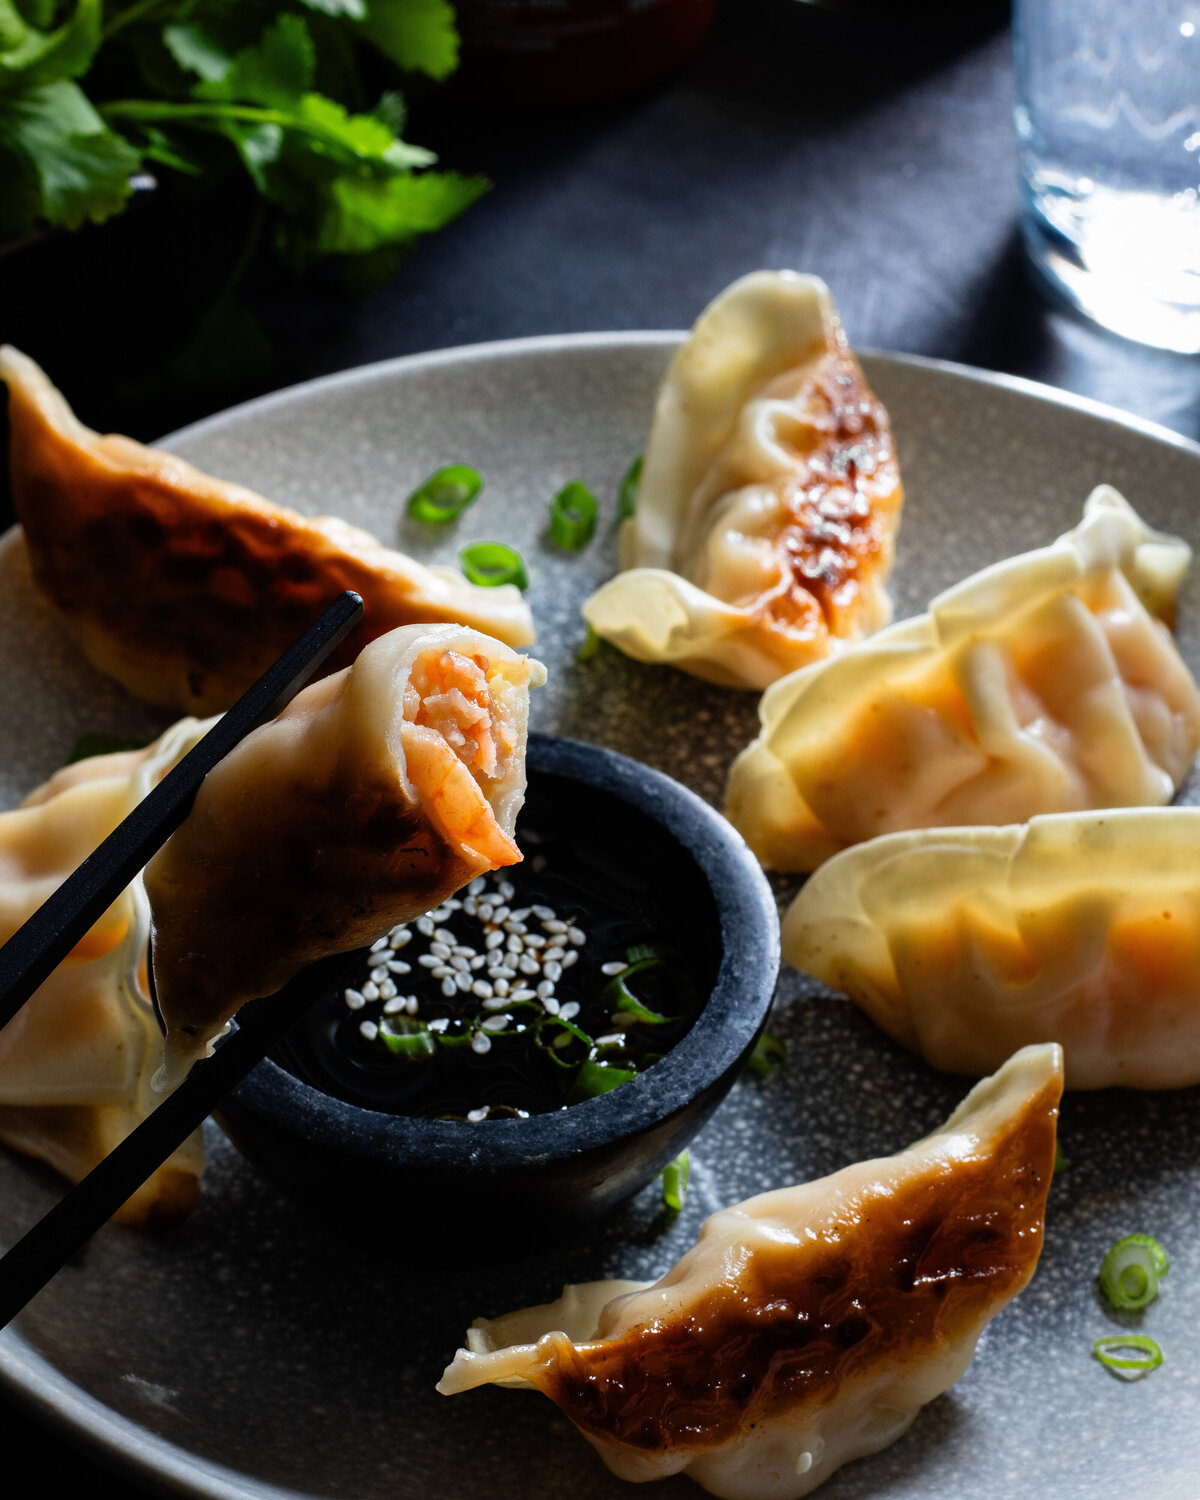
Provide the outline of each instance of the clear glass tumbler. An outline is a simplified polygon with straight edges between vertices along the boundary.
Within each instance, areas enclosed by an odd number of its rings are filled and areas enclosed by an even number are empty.
[[[1023,232],[1033,260],[1075,305],[1107,328],[1142,342],[1191,353],[1200,351],[1200,0],[1014,0],[1014,35],[1017,88],[1016,120],[1024,201]]]

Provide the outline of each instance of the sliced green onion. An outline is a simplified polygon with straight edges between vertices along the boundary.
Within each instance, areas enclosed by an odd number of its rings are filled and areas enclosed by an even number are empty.
[[[410,494],[406,503],[407,514],[411,517],[424,523],[445,524],[457,519],[478,497],[484,485],[483,477],[474,469],[464,464],[454,464],[440,468]]]
[[[664,1169],[662,1176],[664,1205],[671,1211],[678,1212],[682,1210],[686,1200],[690,1175],[690,1158],[689,1153],[686,1149]]]
[[[626,961],[632,965],[638,965],[647,960],[664,960],[670,956],[671,950],[662,944],[641,944],[626,948]]]
[[[436,1050],[436,1044],[433,1037],[426,1029],[410,1034],[400,1034],[380,1028],[378,1038],[383,1041],[391,1053],[409,1060],[418,1060],[433,1056]]]
[[[663,1015],[649,1008],[630,991],[625,982],[632,974],[664,966],[660,958],[649,958],[632,964],[609,981],[603,992],[606,1000],[614,1009],[614,1024],[620,1024],[617,1017],[622,1015],[647,1024],[667,1024],[678,1018]]]
[[[484,541],[470,545],[459,552],[460,566],[470,582],[483,586],[514,584],[521,590],[528,588],[529,580],[525,565],[519,553],[505,544],[492,541]]]
[[[1053,1164],[1052,1175],[1057,1175],[1067,1170],[1069,1163],[1062,1150],[1061,1142],[1056,1140],[1055,1160]]]
[[[620,483],[618,494],[618,515],[621,520],[630,519],[635,515],[638,492],[644,461],[643,456],[638,456],[633,461]]]
[[[570,482],[555,495],[551,503],[549,527],[550,540],[563,550],[578,551],[585,547],[595,533],[598,509],[596,497],[585,483],[579,479]]]
[[[764,1078],[769,1077],[786,1064],[787,1058],[786,1048],[782,1041],[769,1032],[763,1032],[747,1061],[747,1066],[757,1077]]]
[[[585,664],[593,660],[598,654],[601,642],[601,637],[589,623],[586,637],[576,654],[577,663]]]
[[[77,738],[65,764],[73,764],[83,760],[103,755],[142,748],[144,742],[102,732],[85,732]]]
[[[1143,1374],[1162,1365],[1163,1361],[1162,1351],[1155,1341],[1144,1335],[1126,1334],[1106,1336],[1094,1342],[1093,1355],[1109,1369],[1134,1371]],[[1138,1357],[1124,1359],[1113,1352],[1119,1350],[1138,1350]]]
[[[571,1092],[571,1102],[599,1096],[638,1076],[634,1070],[587,1059],[580,1066],[574,1080]]]
[[[1136,1311],[1148,1306],[1158,1295],[1159,1277],[1169,1265],[1165,1252],[1153,1239],[1144,1235],[1130,1235],[1117,1242],[1106,1254],[1099,1273],[1100,1287],[1109,1302],[1122,1311]]]
[[[589,1051],[593,1045],[593,1039],[579,1027],[560,1016],[547,1016],[536,1028],[535,1044],[560,1066],[567,1068],[573,1068],[577,1066],[575,1062],[561,1058],[558,1054],[574,1040],[581,1042]],[[544,1040],[543,1033],[556,1028],[559,1034]]]

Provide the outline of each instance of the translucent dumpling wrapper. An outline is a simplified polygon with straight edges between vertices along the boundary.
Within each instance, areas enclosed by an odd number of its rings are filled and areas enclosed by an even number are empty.
[[[530,611],[516,586],[476,587],[454,568],[426,567],[337,518],[308,518],[270,502],[247,488],[205,475],[183,460],[125,437],[97,435],[77,420],[61,395],[33,361],[7,345],[0,349],[0,379],[8,383],[13,498],[38,588],[56,607],[92,664],[144,700],[189,713],[211,713],[228,708],[343,590],[354,589],[365,599],[365,621],[329,659],[326,672],[347,665],[368,640],[413,622],[461,622],[517,647],[535,639]]]
[[[0,1033],[0,1141],[47,1163],[71,1181],[79,1181],[162,1101],[150,1085],[162,1057],[162,1037],[148,996],[146,966],[150,911],[140,878],[127,887]],[[186,719],[146,750],[92,758],[62,769],[18,808],[0,814],[0,941],[6,941],[122,820],[208,727]],[[186,1216],[197,1199],[204,1158],[201,1134],[196,1131],[115,1215],[123,1223],[166,1224]]]
[[[757,689],[886,623],[892,610],[885,589],[903,497],[887,414],[865,383],[824,282],[791,272],[757,272],[734,283],[709,306],[672,362],[658,397],[633,516],[621,526],[620,573],[585,602],[583,614],[598,634],[641,662],[667,663],[723,685]]]
[[[785,916],[783,944],[786,961],[850,997],[896,1040],[943,1070],[980,1077],[1015,1047],[1048,1040],[1063,1045],[1068,1088],[1176,1088],[1200,1084],[1200,809],[1173,807],[1092,812],[1036,818],[1026,825],[929,830],[881,838],[840,854],[812,876]]]
[[[846,1462],[882,1449],[904,1433],[920,1409],[963,1375],[984,1325],[1030,1280],[1040,1252],[1046,1198],[1053,1170],[1062,1063],[1057,1047],[1024,1049],[975,1089],[937,1132],[892,1158],[859,1163],[818,1181],[760,1195],[709,1217],[696,1244],[658,1281],[648,1286],[609,1282],[566,1288],[561,1301],[475,1324],[437,1389],[449,1395],[489,1383],[529,1385],[554,1400],[622,1479],[649,1480],[683,1472],[724,1500],[798,1500]]]
[[[767,690],[760,705],[761,734],[733,763],[725,810],[764,865],[783,871],[808,872],[842,848],[882,834],[923,827],[1022,822],[1037,815],[1102,807],[1165,804],[1184,779],[1200,740],[1200,694],[1167,629],[1192,552],[1182,540],[1152,531],[1116,491],[1104,485],[1091,493],[1080,525],[1051,545],[989,567],[934,599],[927,613],[895,625],[826,662],[792,675]]]
[[[166,1028],[164,1083],[172,1086],[210,1046],[242,1003],[275,992],[311,961],[373,942],[396,924],[413,920],[481,873],[521,860],[512,834],[525,791],[525,750],[530,688],[546,680],[542,665],[475,631],[451,625],[408,626],[369,643],[352,666],[303,690],[279,716],[244,739],[204,780],[188,817],[149,864],[144,876],[153,912],[155,985]]]

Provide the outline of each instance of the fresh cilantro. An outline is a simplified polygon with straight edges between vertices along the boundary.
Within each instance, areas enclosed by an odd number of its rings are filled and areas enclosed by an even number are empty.
[[[452,6],[445,0],[373,0],[362,27],[363,34],[389,59],[404,70],[423,72],[435,79],[443,79],[455,70],[458,62],[458,39]]]

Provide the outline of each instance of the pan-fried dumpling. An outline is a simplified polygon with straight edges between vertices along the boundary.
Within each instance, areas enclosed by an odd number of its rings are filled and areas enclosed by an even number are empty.
[[[763,1194],[709,1217],[695,1246],[655,1284],[642,1288],[611,1282],[566,1289],[562,1301],[476,1324],[437,1388],[448,1395],[491,1382],[532,1386],[554,1400],[621,1478],[646,1481],[684,1471],[713,1494],[731,1500],[797,1500],[848,1460],[878,1451],[902,1435],[920,1409],[964,1374],[981,1330],[1030,1279],[1040,1253],[1045,1203],[1053,1169],[1062,1066],[1057,1047],[1026,1048],[973,1090],[940,1130],[892,1158],[859,1163],[817,1182]]]
[[[530,687],[545,681],[544,667],[477,631],[450,625],[406,626],[367,645],[352,666],[303,690],[277,718],[248,736],[204,780],[190,814],[146,868],[145,881],[153,912],[155,984],[166,1028],[165,1080],[175,1084],[245,1001],[275,992],[305,965],[327,955],[357,948],[429,910],[479,874],[522,859],[512,835],[525,790],[524,762]]]
[[[1200,1085],[1200,809],[1170,807],[1052,815],[1018,826],[927,830],[876,839],[834,857],[811,878],[785,917],[783,943],[786,960],[855,1000],[892,1037],[943,1070],[975,1076],[986,1074],[1016,1046],[1052,1040],[1064,1048],[1067,1086],[1081,1090],[1116,1086],[1155,1089]]]
[[[161,1036],[146,990],[146,961],[150,911],[139,879],[124,891],[0,1033],[0,1141],[46,1162],[72,1181],[79,1181],[161,1101],[149,1084],[162,1056]],[[115,827],[208,727],[189,719],[171,729],[149,750],[96,757],[62,769],[15,810],[0,813],[0,941],[6,941]],[[126,1203],[116,1217],[127,1223],[166,1223],[186,1216],[196,1201],[204,1158],[201,1134],[197,1131]]]
[[[214,713],[232,704],[343,590],[354,589],[365,599],[364,623],[328,661],[326,672],[347,665],[367,641],[399,626],[417,622],[460,622],[518,646],[535,639],[530,610],[515,586],[476,587],[453,568],[427,568],[335,518],[310,519],[273,504],[245,488],[207,476],[176,457],[117,435],[101,436],[82,425],[38,366],[10,346],[0,349],[0,377],[9,387],[13,497],[38,587],[60,612],[91,662],[139,697],[180,711]]]
[[[784,679],[763,695],[760,736],[734,761],[725,810],[762,862],[775,869],[797,872],[812,870],[839,849],[874,836],[913,828],[1026,821],[1035,815],[1100,807],[1164,804],[1183,781],[1200,740],[1200,696],[1167,628],[1191,553],[1184,541],[1151,531],[1116,491],[1104,485],[1090,495],[1081,524],[1048,547],[991,566],[934,599],[928,613],[898,624],[835,658]]]
[[[670,366],[657,400],[634,516],[622,526],[619,574],[587,600],[583,613],[597,633],[637,660],[676,666],[721,685],[757,689],[886,623],[892,609],[884,589],[903,497],[887,414],[866,384],[823,281],[791,272],[757,272],[734,283],[707,308]]]

